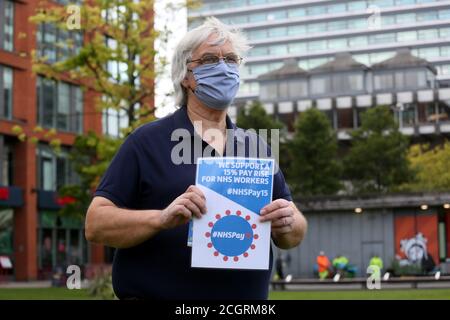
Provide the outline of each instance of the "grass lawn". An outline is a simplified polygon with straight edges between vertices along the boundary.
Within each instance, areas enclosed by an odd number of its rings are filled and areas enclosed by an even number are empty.
[[[300,292],[296,291],[273,291],[270,295],[270,299],[275,300],[354,300],[358,299],[365,300],[376,300],[380,299],[389,300],[406,300],[429,299],[441,299],[450,300],[450,289],[408,289],[410,290],[398,289],[384,290],[356,290],[334,291],[304,291]]]
[[[270,293],[270,299],[275,300],[338,300],[373,299],[386,299],[390,300],[401,299],[446,299],[450,300],[450,289],[414,289],[410,290],[374,290],[360,291],[356,290],[340,291],[305,291],[301,292],[295,291],[274,291]],[[88,295],[87,290],[69,290],[65,288],[23,289],[16,289],[2,288],[0,291],[0,300],[9,299],[13,299],[54,300],[69,300],[74,299],[78,300],[89,299],[94,299]]]
[[[66,300],[78,300],[93,299],[90,295],[89,297],[87,290],[70,290],[66,288],[16,288],[0,288],[0,300]]]

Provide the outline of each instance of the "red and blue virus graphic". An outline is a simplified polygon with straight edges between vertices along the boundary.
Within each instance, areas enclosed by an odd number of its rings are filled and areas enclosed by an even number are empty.
[[[205,236],[211,240],[207,243],[208,248],[213,249],[214,256],[219,257],[222,255],[224,261],[231,261],[238,262],[241,256],[245,258],[249,256],[248,251],[256,248],[254,241],[260,237],[255,233],[257,226],[256,224],[251,222],[252,217],[248,214],[244,216],[240,210],[237,210],[233,215],[230,210],[226,210],[224,217],[216,213],[214,222],[209,222],[208,225],[212,230],[205,233]]]

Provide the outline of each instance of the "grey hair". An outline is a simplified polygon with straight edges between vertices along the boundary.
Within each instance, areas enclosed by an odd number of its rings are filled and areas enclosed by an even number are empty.
[[[247,38],[242,34],[240,30],[223,23],[214,17],[210,17],[205,20],[203,24],[189,31],[178,44],[175,50],[172,60],[172,65],[171,76],[175,93],[175,102],[177,106],[181,106],[187,104],[187,94],[186,90],[181,84],[187,73],[187,62],[192,56],[192,52],[196,49],[212,34],[217,34],[218,36],[212,44],[215,45],[221,45],[227,41],[229,41],[236,53],[243,58],[250,47],[247,43]]]

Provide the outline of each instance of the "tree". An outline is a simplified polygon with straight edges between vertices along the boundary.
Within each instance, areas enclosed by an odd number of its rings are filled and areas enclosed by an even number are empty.
[[[337,143],[335,134],[328,119],[324,113],[317,109],[313,108],[306,111],[296,120],[294,137],[289,145],[292,161],[289,174],[290,184],[294,187],[294,191],[304,195],[323,195],[336,193],[340,188],[340,167],[337,160]]]
[[[96,97],[96,112],[101,113],[107,109],[125,113],[128,120],[128,127],[123,128],[121,137],[109,137],[90,132],[77,137],[70,156],[75,169],[80,178],[80,184],[65,186],[57,192],[63,197],[71,197],[74,201],[68,201],[62,210],[63,214],[84,215],[91,199],[92,193],[126,135],[139,125],[154,120],[154,83],[156,77],[166,72],[167,61],[164,54],[159,54],[155,47],[164,52],[170,35],[167,27],[170,21],[163,21],[159,31],[154,28],[153,15],[154,1],[118,0],[100,0],[84,1],[78,5],[60,6],[48,0],[39,1],[37,12],[30,20],[37,24],[39,28],[50,26],[55,30],[54,34],[64,35],[54,43],[45,43],[43,48],[38,48],[32,54],[34,72],[50,79],[72,82],[81,86],[83,90],[93,92]],[[183,6],[195,6],[197,1],[189,0],[182,4],[165,3],[167,13],[175,14]],[[14,127],[15,132],[22,141],[28,138],[20,127]],[[56,49],[57,55],[53,57],[46,56],[48,45]],[[55,134],[55,129],[50,129],[46,134],[49,139]],[[77,48],[75,40],[84,39]],[[37,142],[37,137],[28,137]],[[79,20],[73,17],[79,13]],[[52,139],[51,144],[57,145]]]
[[[253,129],[257,131],[263,129],[268,129],[267,141],[270,146],[272,137],[270,131],[271,129],[280,130],[278,135],[279,141],[279,148],[278,150],[274,148],[272,150],[279,153],[278,158],[275,154],[275,158],[279,160],[279,166],[283,169],[288,168],[290,161],[289,154],[287,150],[286,138],[284,125],[272,116],[268,114],[262,105],[259,101],[253,101],[248,108],[241,108],[239,111],[236,123],[238,127],[245,129]]]
[[[345,176],[352,181],[357,193],[370,192],[385,192],[393,189],[403,183],[411,179],[412,175],[407,157],[408,145],[408,139],[398,130],[398,126],[389,108],[385,106],[379,106],[367,110],[362,116],[361,126],[352,132],[352,146],[348,154],[344,160]]]
[[[399,190],[410,191],[446,191],[450,190],[450,141],[446,140],[444,143],[433,148],[428,144],[422,145],[414,145],[409,148],[408,157],[412,169],[415,173],[415,177],[412,181],[401,186]]]
[[[70,22],[73,12],[68,10],[69,7],[51,4],[53,1],[45,0],[40,2],[37,12],[31,19],[39,28],[50,27],[55,30],[55,34],[61,35],[54,44],[46,44],[56,56],[45,55],[49,50],[40,48],[32,54],[33,58],[33,70],[37,73],[49,78],[57,80],[68,80],[77,83],[86,90],[92,90],[98,94],[97,107],[99,112],[108,109],[122,110],[126,113],[131,129],[138,120],[145,121],[151,120],[153,113],[153,84],[156,74],[154,63],[156,52],[154,48],[154,43],[159,34],[153,27],[153,1],[117,0],[105,1],[101,0],[85,1],[78,6],[79,24],[75,26]],[[84,43],[77,49],[77,42],[84,37]]]
[[[239,111],[236,123],[238,127],[245,129],[256,129],[254,130],[263,129],[283,129],[283,124],[272,117],[273,116],[268,115],[266,111],[262,105],[259,101],[253,101],[248,108],[241,108]]]

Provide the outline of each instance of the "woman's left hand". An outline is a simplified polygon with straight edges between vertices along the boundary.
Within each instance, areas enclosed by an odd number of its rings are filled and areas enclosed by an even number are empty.
[[[295,211],[290,201],[283,199],[278,199],[263,207],[260,212],[260,222],[268,221],[272,222],[271,226],[272,234],[275,235],[280,235],[288,233],[293,230],[294,217]]]

